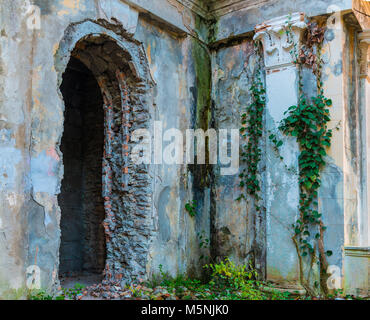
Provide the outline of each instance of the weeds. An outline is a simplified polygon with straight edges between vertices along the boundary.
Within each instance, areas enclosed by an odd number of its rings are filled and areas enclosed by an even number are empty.
[[[185,300],[285,300],[294,298],[288,293],[282,293],[276,290],[271,290],[268,292],[263,291],[264,284],[256,280],[257,278],[257,272],[249,265],[237,265],[228,258],[216,264],[209,264],[203,267],[211,272],[211,277],[210,281],[203,281],[196,279],[191,279],[183,274],[176,277],[171,277],[168,272],[164,272],[162,264],[159,267],[159,275],[154,276],[147,284],[148,287],[155,288],[161,287],[169,292],[173,292],[178,299]]]
[[[77,283],[76,283],[73,288],[65,289],[67,288],[62,288],[62,294],[60,295],[55,296],[51,295],[44,290],[32,290],[28,295],[28,300],[77,300],[80,295],[82,295],[82,291],[85,287],[84,285]]]

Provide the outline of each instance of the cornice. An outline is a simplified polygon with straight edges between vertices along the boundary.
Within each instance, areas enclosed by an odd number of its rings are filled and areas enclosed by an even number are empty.
[[[233,12],[241,10],[247,8],[251,8],[265,3],[269,1],[270,0],[209,0],[210,4],[209,3],[210,8],[209,15],[212,16],[220,17]]]
[[[220,17],[233,12],[241,10],[245,8],[249,8],[258,6],[270,0],[175,0],[190,9],[194,12],[205,18],[209,19],[215,17]]]
[[[204,18],[208,18],[209,14],[209,11],[207,6],[201,3],[204,3],[199,1],[193,0],[175,0],[180,3],[184,6],[191,10],[195,13],[199,15]]]

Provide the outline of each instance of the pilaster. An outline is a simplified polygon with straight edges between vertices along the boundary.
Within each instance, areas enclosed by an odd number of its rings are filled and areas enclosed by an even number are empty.
[[[267,254],[267,278],[272,281],[297,283],[299,276],[297,254],[292,239],[292,225],[297,220],[299,201],[298,166],[299,147],[293,137],[280,136],[284,143],[279,152],[285,160],[281,160],[271,143],[267,142],[266,155],[266,218],[267,224],[266,228]],[[301,40],[302,33],[306,26],[303,13],[295,13],[290,16],[279,17],[256,26],[256,32],[255,39],[260,39],[263,45],[266,74],[266,95],[267,99],[266,110],[266,128],[268,132],[280,135],[278,128],[280,122],[284,117],[284,113],[290,106],[298,104],[298,74],[292,52]]]

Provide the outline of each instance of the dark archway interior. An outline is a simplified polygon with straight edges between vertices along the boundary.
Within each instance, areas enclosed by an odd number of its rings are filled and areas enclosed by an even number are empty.
[[[63,154],[64,176],[58,201],[61,208],[61,231],[60,264],[59,272],[61,276],[70,276],[92,274],[101,274],[105,266],[106,252],[105,235],[102,223],[105,217],[104,203],[102,195],[102,162],[104,146],[104,118],[103,101],[98,83],[90,70],[81,62],[77,59],[72,57],[63,76],[63,81],[60,88],[63,95],[65,106],[65,115],[64,132],[61,143],[61,150]]]

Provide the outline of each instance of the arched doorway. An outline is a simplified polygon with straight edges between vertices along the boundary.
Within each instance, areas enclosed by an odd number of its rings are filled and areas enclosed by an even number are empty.
[[[72,57],[63,76],[63,81],[60,88],[65,104],[64,119],[64,131],[60,148],[63,154],[64,176],[61,187],[61,192],[58,199],[61,210],[61,217],[60,274],[61,278],[77,277],[94,275],[101,276],[105,266],[106,252],[105,236],[103,222],[105,218],[104,201],[102,195],[102,164],[104,145],[104,119],[103,100],[99,86],[92,72],[77,58]]]
[[[124,39],[108,29],[91,21],[87,21],[70,27],[66,32],[66,36],[61,42],[55,57],[55,67],[58,73],[58,82],[60,86],[60,96],[64,101],[65,112],[64,132],[59,147],[63,156],[64,174],[58,204],[61,210],[59,264],[58,274],[63,275],[64,271],[69,271],[71,264],[67,268],[64,260],[74,260],[72,264],[74,268],[83,273],[99,272],[102,267],[101,240],[97,241],[90,251],[95,258],[87,262],[85,257],[91,254],[85,254],[86,242],[85,236],[80,236],[74,243],[78,259],[65,251],[65,237],[70,232],[69,225],[75,222],[65,217],[64,182],[68,187],[68,163],[68,150],[64,147],[68,134],[68,98],[64,92],[68,77],[71,86],[70,91],[82,90],[94,103],[94,109],[100,105],[99,114],[94,114],[93,122],[98,126],[99,137],[94,139],[101,142],[103,133],[102,157],[96,151],[91,155],[96,160],[101,157],[100,185],[101,197],[98,202],[88,204],[99,207],[103,204],[104,211],[98,210],[95,221],[79,221],[73,231],[82,233],[93,229],[94,239],[101,239],[102,225],[105,239],[105,254],[103,276],[104,280],[145,278],[147,271],[150,240],[154,233],[152,211],[152,166],[130,162],[130,152],[137,142],[129,140],[134,130],[151,128],[153,116],[152,99],[153,95],[152,88],[153,84],[142,45],[134,41]],[[85,175],[80,174],[80,186],[87,183]],[[72,193],[79,201],[83,201],[82,195]],[[77,92],[75,101],[81,100],[82,96]],[[82,160],[73,161],[83,168]],[[97,165],[93,176],[98,177]],[[73,122],[78,118],[72,116]],[[104,212],[104,217],[102,222],[102,212]],[[82,108],[86,113],[86,106]],[[93,185],[97,186],[97,179]]]

